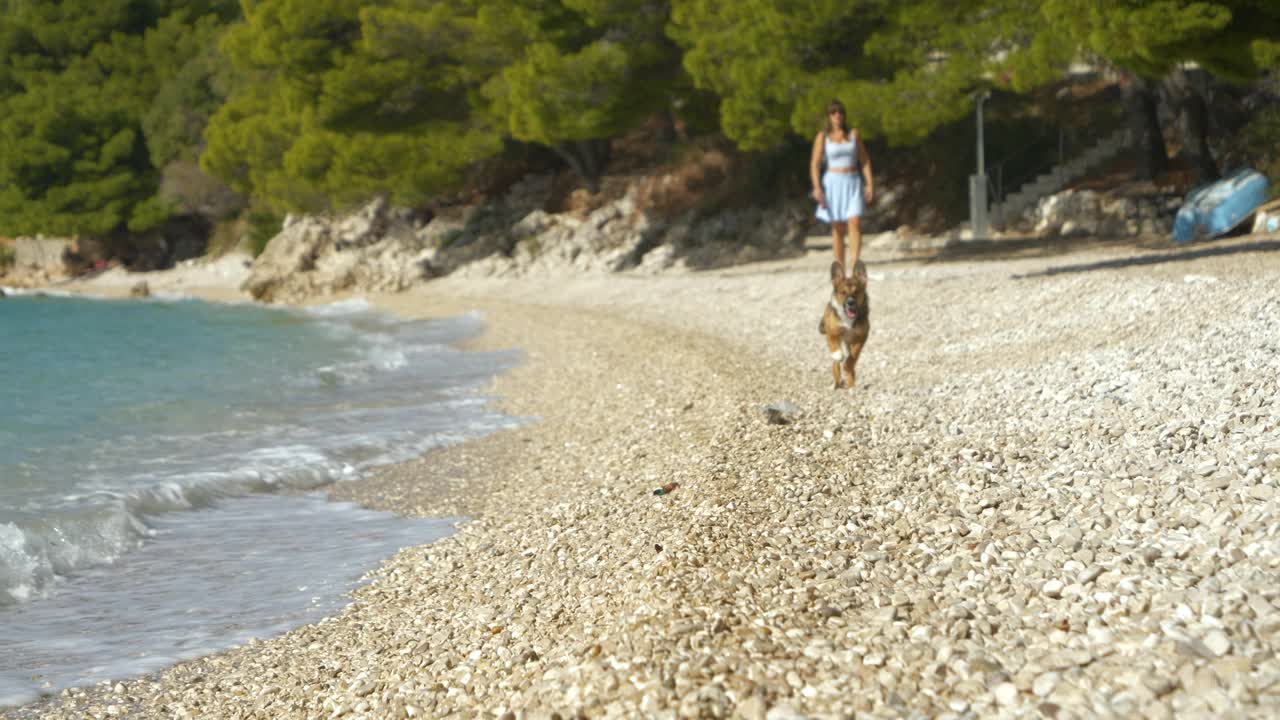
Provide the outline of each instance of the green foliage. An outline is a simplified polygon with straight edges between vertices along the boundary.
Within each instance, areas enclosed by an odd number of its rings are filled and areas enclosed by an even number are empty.
[[[697,84],[721,96],[721,128],[743,149],[771,148],[793,132],[809,137],[823,125],[822,113],[829,99],[840,98],[849,108],[850,120],[869,137],[884,135],[893,143],[916,143],[935,129],[960,117],[971,110],[973,93],[1017,72],[1021,88],[1060,71],[1070,57],[1070,49],[1049,30],[1034,0],[988,0],[979,7],[942,0],[823,2],[801,3],[790,0],[774,0],[728,5],[710,0],[674,0],[670,33],[685,49],[684,64]]]
[[[521,15],[516,25],[528,40],[517,47],[509,47],[502,60],[506,65],[481,90],[490,104],[487,110],[498,126],[516,139],[550,146],[611,137],[633,127],[654,111],[669,109],[682,95],[679,53],[664,33],[668,10],[664,2],[640,0],[564,0],[562,7],[541,16],[542,23],[533,23],[531,15]],[[491,0],[478,17],[487,29],[501,16],[501,4]]]
[[[721,98],[721,127],[741,148],[758,149],[773,146],[792,133],[810,135],[823,123],[820,115],[830,97],[842,99],[850,109],[850,118],[869,138],[880,134],[896,144],[919,142],[935,129],[971,111],[973,93],[991,86],[1024,93],[1057,80],[1073,59],[1088,57],[1155,79],[1186,61],[1196,61],[1224,79],[1256,79],[1263,68],[1280,66],[1280,4],[1246,0],[1191,2],[1178,0],[988,0],[976,4],[934,0],[857,0],[853,2],[774,0],[727,4],[706,0],[673,0],[670,34],[684,48],[684,64],[699,86],[711,90]]]
[[[1280,196],[1280,163],[1280,107],[1268,107],[1258,112],[1241,133],[1242,145],[1246,154],[1253,159],[1255,168],[1272,179],[1271,192],[1273,197]]]
[[[235,249],[240,243],[241,235],[247,227],[247,221],[239,218],[216,221],[209,234],[206,250],[206,255],[212,257],[219,257]]]
[[[1191,60],[1230,80],[1252,80],[1280,64],[1280,3],[1251,0],[819,0],[413,0],[0,0],[0,233],[105,234],[156,228],[176,213],[232,214],[248,203],[259,217],[345,208],[380,193],[399,205],[419,205],[459,189],[482,163],[499,163],[505,147],[526,143],[553,149],[593,186],[609,155],[610,142],[660,114],[726,137],[751,154],[753,171],[735,179],[758,189],[787,181],[788,160],[821,126],[827,100],[841,98],[866,139],[883,138],[889,148],[914,144],[951,127],[972,112],[974,93],[996,88],[1025,94],[1058,80],[1069,62],[1081,58],[1155,79]],[[229,196],[210,176],[219,178],[244,198]]]
[[[176,209],[172,203],[157,195],[153,195],[133,206],[126,223],[128,230],[135,233],[140,233],[157,228],[175,214]]]
[[[129,94],[113,92],[117,83],[88,60],[31,87],[27,92],[8,98],[0,110],[0,231],[10,234],[105,234],[125,224],[133,206],[153,194],[155,178],[146,156],[140,130],[132,120]]]
[[[720,123],[725,134],[746,149],[759,149],[773,146],[792,131],[791,115],[808,113],[802,124],[804,135],[813,130],[821,105],[828,99],[810,100],[809,95],[838,93],[831,85],[855,76],[861,57],[823,58],[824,45],[840,39],[848,29],[858,32],[852,18],[865,8],[865,3],[802,3],[779,0],[751,3],[720,3],[709,0],[674,0],[669,35],[684,48],[684,66],[698,87],[709,90],[721,98]],[[875,12],[861,27],[869,28],[882,22]],[[861,106],[850,97],[855,117],[862,123]],[[860,45],[858,35],[850,36],[853,45]]]
[[[1252,42],[1250,47],[1254,61],[1260,68],[1274,69],[1280,69],[1280,38],[1275,39],[1257,39]]]
[[[276,236],[281,230],[283,219],[280,215],[264,210],[255,210],[250,212],[248,216],[249,232],[249,252],[255,257],[261,254],[270,240]]]
[[[458,14],[463,3],[436,3],[425,8],[415,1],[383,2],[264,0],[251,6],[244,22],[228,31],[221,46],[237,72],[237,91],[215,112],[205,131],[208,146],[200,161],[203,168],[277,212],[322,210],[355,204],[378,192],[388,194],[394,202],[412,205],[458,184],[466,166],[501,149],[501,136],[474,125],[466,111],[467,91],[477,88],[482,74],[467,46],[469,19]]]
[[[57,2],[33,2],[21,0],[8,0],[4,5],[5,24],[10,27],[6,34],[13,42],[1,48],[7,53],[19,53],[19,59],[5,58],[18,67],[31,70],[60,70],[70,65],[91,52],[96,46],[110,42],[113,34],[141,35],[158,17],[153,3],[136,0],[61,0]]]
[[[671,101],[669,76],[680,71],[664,33],[665,3],[640,0],[564,0],[557,2],[463,0],[423,3],[416,0],[350,1],[263,0],[246,7],[245,21],[227,32],[221,47],[236,69],[237,90],[209,121],[202,167],[279,212],[323,210],[357,203],[375,193],[387,194],[394,202],[413,205],[460,186],[468,168],[501,152],[504,138],[543,144],[571,154],[584,141],[607,140],[644,120],[643,112]]]
[[[622,127],[625,121],[620,112],[621,99],[616,89],[625,85],[629,69],[626,51],[614,43],[605,41],[591,44],[577,52],[566,53],[550,43],[539,43],[530,48],[521,62],[509,66],[484,87],[483,92],[492,103],[492,110],[504,123],[514,137],[519,140],[549,145],[567,141],[586,140],[610,134],[607,130]]]
[[[14,248],[6,244],[0,244],[0,272],[10,267],[15,263],[16,257]]]
[[[1280,36],[1280,4],[1255,0],[1218,0],[1214,2],[1169,0],[1043,0],[1043,15],[1056,27],[1062,28],[1073,41],[1117,66],[1149,78],[1160,78],[1183,62],[1195,61],[1223,79],[1244,82],[1257,78],[1265,68],[1276,64],[1275,43]]]
[[[159,168],[174,160],[195,160],[207,120],[225,99],[228,80],[216,44],[226,22],[216,15],[205,15],[190,23],[176,15],[164,19],[146,37],[146,56],[161,73],[149,106],[141,119],[153,165]]]
[[[142,230],[162,224],[174,208],[156,197],[159,174],[148,146],[164,148],[155,154],[180,156],[199,140],[198,122],[188,122],[182,133],[168,130],[173,106],[190,101],[195,108],[208,108],[217,99],[207,99],[202,104],[174,86],[191,80],[181,73],[218,32],[218,23],[237,12],[234,2],[159,0],[68,0],[40,3],[8,1],[0,29],[0,232],[104,235],[121,229]],[[175,98],[153,109],[158,93],[168,87]]]

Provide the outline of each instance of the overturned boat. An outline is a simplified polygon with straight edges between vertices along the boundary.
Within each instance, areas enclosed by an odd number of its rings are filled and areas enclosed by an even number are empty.
[[[1218,181],[1203,185],[1191,191],[1176,216],[1173,229],[1173,240],[1181,243],[1193,240],[1219,237],[1238,227],[1266,202],[1268,197],[1268,179],[1258,171],[1246,168],[1237,171]]]

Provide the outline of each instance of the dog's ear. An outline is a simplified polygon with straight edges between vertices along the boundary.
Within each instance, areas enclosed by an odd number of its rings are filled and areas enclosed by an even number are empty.
[[[867,272],[865,264],[860,260],[855,263],[852,277],[858,284],[866,284],[867,280]]]
[[[838,282],[844,278],[844,269],[842,264],[838,261],[834,261],[831,266],[830,271],[830,279],[834,282]]]

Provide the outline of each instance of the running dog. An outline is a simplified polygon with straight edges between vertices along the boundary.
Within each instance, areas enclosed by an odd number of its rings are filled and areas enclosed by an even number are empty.
[[[860,261],[854,265],[852,276],[845,277],[843,265],[839,262],[833,262],[830,270],[832,293],[819,325],[819,332],[826,337],[832,360],[832,373],[836,390],[842,387],[853,388],[855,384],[855,366],[869,334],[869,308],[866,290],[867,276],[865,265]]]

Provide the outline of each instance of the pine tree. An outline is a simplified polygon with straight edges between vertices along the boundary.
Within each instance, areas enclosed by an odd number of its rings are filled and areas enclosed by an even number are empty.
[[[49,233],[103,235],[121,230],[144,230],[166,220],[172,210],[157,194],[159,175],[150,155],[143,120],[172,68],[184,65],[190,51],[184,44],[159,42],[161,20],[171,15],[170,28],[217,9],[227,16],[235,13],[234,3],[124,0],[70,0],[36,3],[8,0],[0,26],[0,232],[8,234]]]
[[[211,118],[202,165],[244,192],[252,193],[278,211],[320,209],[357,202],[375,192],[389,195],[395,202],[413,205],[460,185],[468,168],[500,152],[508,139],[544,145],[557,151],[592,185],[603,170],[610,138],[644,121],[645,114],[673,104],[673,78],[681,73],[676,49],[666,37],[667,4],[652,0],[562,0],[554,2],[479,0],[381,0],[377,2],[264,0],[249,7],[245,22],[228,33],[221,47],[236,67],[239,91]]]
[[[483,51],[470,47],[473,20],[460,13],[463,3],[365,2],[350,0],[264,0],[251,6],[244,22],[227,32],[221,47],[235,68],[237,89],[212,118],[206,132],[208,147],[201,159],[202,166],[275,211],[318,210],[355,204],[374,194],[388,194],[395,202],[412,205],[460,184],[464,168],[501,150],[501,137],[473,123],[467,97],[480,83]]]
[[[1163,82],[1173,96],[1183,117],[1184,143],[1199,180],[1212,180],[1220,175],[1209,148],[1206,100],[1188,69],[1190,63],[1228,82],[1246,83],[1257,79],[1269,68],[1280,65],[1280,55],[1274,51],[1280,38],[1280,4],[1258,0],[1219,0],[1212,2],[1185,2],[1174,0],[1043,0],[1043,15],[1056,27],[1061,27],[1080,47],[1131,75],[1128,85],[1134,101],[1134,124],[1143,140],[1139,166],[1146,174],[1158,169],[1166,154],[1156,115],[1155,85]]]
[[[1025,90],[1062,69],[1070,51],[1053,33],[1048,32],[1033,0],[989,0],[975,5],[936,0],[861,0],[856,2],[775,0],[727,4],[705,0],[675,0],[670,32],[685,50],[684,64],[698,84],[721,97],[721,123],[726,134],[746,150],[768,148],[794,132],[808,137],[820,126],[822,109],[831,98],[841,99],[849,108],[850,118],[868,136],[883,135],[896,144],[918,142],[936,128],[969,113],[974,92],[1000,81]]]
[[[515,24],[508,17],[510,4],[488,1],[478,15],[489,31],[498,34],[498,27],[514,25],[525,35],[519,45],[509,45],[502,69],[481,90],[488,103],[485,113],[513,138],[553,148],[595,190],[608,157],[609,139],[634,127],[653,113],[668,113],[686,97],[678,49],[664,33],[670,9],[662,0],[564,0],[562,7],[546,11],[545,4],[532,4],[518,12]]]

